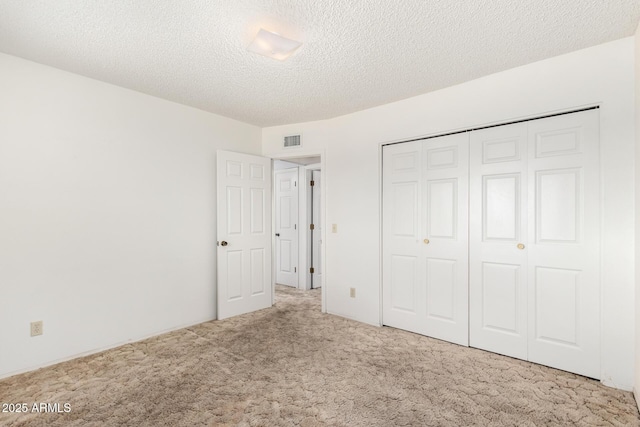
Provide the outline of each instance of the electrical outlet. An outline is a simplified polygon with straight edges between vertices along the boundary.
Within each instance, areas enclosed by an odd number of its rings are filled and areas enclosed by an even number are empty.
[[[338,228],[337,224],[332,224],[332,233],[336,233],[338,232]]]
[[[41,321],[34,321],[36,322],[31,322],[30,325],[31,337],[36,336],[43,335],[43,322]]]
[[[355,298],[356,294],[356,289],[354,288],[350,288],[350,296],[351,298]]]

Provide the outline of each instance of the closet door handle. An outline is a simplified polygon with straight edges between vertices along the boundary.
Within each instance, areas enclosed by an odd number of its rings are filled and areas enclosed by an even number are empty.
[[[517,246],[518,249],[523,250],[525,247],[525,245],[521,243],[518,243]]]
[[[429,239],[425,239],[422,241],[426,244],[429,244],[430,243]]]

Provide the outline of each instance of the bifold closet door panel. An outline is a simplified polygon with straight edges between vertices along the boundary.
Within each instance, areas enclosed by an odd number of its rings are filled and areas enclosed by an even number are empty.
[[[598,109],[528,122],[529,226],[529,244],[526,249],[528,260],[528,328],[529,332],[528,351],[530,361],[596,378],[600,378],[600,267],[599,120]]]
[[[421,194],[422,142],[414,142],[383,146],[383,324],[418,333],[424,334],[425,303],[426,297],[421,277],[421,250],[422,241],[420,228]]]
[[[470,346],[522,359],[527,359],[527,271],[526,267],[527,227],[527,123],[519,123],[470,132],[470,221],[469,250]]]
[[[383,324],[468,346],[468,134],[459,134],[415,142],[392,145],[383,147]]]
[[[426,335],[462,345],[468,345],[468,195],[469,139],[468,132],[424,140],[422,152],[422,210],[421,214],[422,238],[420,267],[422,284],[426,298],[418,302],[426,305],[425,331]]]

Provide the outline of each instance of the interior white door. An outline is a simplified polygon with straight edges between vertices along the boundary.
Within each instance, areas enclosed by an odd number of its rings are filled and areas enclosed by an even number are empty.
[[[312,235],[312,266],[314,270],[312,277],[312,288],[320,288],[322,285],[322,270],[321,247],[322,243],[321,200],[321,187],[322,183],[320,170],[312,170],[312,178],[314,182],[312,189],[312,222],[314,225],[314,229]]]
[[[519,123],[470,132],[470,233],[469,237],[470,299],[470,346],[522,359],[527,359],[527,282],[526,249],[528,245],[527,210],[527,123]]]
[[[272,306],[271,264],[271,159],[240,153],[217,150],[217,235],[218,239],[217,256],[218,272],[217,295],[218,320]]]
[[[600,242],[599,122],[598,109],[528,122],[528,135],[529,215],[527,252],[528,266],[529,360],[535,362],[595,378],[600,378],[600,264],[599,260]]]
[[[469,136],[467,132],[425,140],[422,144],[422,210],[421,215],[422,233],[420,269],[419,275],[424,287],[426,307],[425,330],[426,335],[462,345],[468,345],[468,236]]]
[[[406,143],[383,146],[383,324],[418,333],[425,334],[426,304],[426,294],[420,268],[422,243],[420,226],[421,216],[421,193],[422,143],[418,141]]]
[[[385,146],[383,153],[383,324],[468,346],[468,134],[458,134],[421,141]]]
[[[275,229],[276,236],[275,240],[276,256],[276,283],[294,287],[298,287],[298,274],[297,270],[298,258],[298,189],[297,184],[298,168],[279,170],[275,172]]]

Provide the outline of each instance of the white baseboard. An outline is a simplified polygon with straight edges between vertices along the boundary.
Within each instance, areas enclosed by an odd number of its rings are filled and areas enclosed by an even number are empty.
[[[171,328],[139,337],[134,338],[103,347],[93,349],[82,352],[41,364],[14,371],[4,373],[0,373],[0,380],[24,373],[33,371],[61,363],[78,358],[87,356],[129,344],[145,340],[146,339],[167,333],[197,325],[217,319],[213,318],[208,318],[203,320]]]

